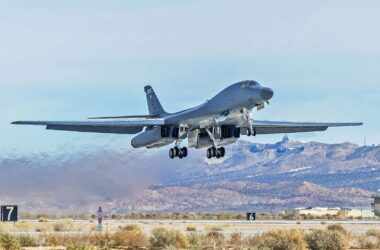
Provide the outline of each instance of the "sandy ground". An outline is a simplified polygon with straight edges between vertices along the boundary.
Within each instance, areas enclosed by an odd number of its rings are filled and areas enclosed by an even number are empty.
[[[113,232],[126,225],[139,225],[148,235],[152,229],[159,227],[164,227],[170,229],[175,229],[186,232],[188,227],[195,228],[197,232],[203,233],[215,230],[219,231],[225,235],[229,235],[233,233],[240,233],[245,236],[258,234],[275,229],[300,229],[304,230],[317,229],[324,229],[331,224],[340,224],[348,231],[355,235],[359,235],[363,234],[370,229],[380,229],[380,221],[321,221],[317,220],[309,221],[287,221],[283,220],[275,221],[258,221],[254,222],[240,221],[192,221],[170,220],[108,220],[103,222],[102,232]],[[54,220],[46,222],[42,222],[28,220],[21,221],[15,224],[0,224],[0,231],[18,234],[28,234],[51,233],[84,234],[96,230],[96,221],[76,220],[77,221],[64,220]],[[64,229],[57,232],[56,227],[57,223],[66,225]]]

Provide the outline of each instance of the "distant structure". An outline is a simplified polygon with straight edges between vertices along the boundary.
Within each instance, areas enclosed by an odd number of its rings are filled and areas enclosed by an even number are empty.
[[[374,199],[372,205],[371,203],[373,211],[375,215],[380,217],[380,189],[372,198]]]
[[[98,223],[97,228],[100,232],[102,230],[103,214],[103,212],[102,207],[99,206],[97,213],[97,217]]]
[[[293,211],[295,214],[302,215],[309,215],[318,217],[319,216],[328,216],[326,215],[335,216],[340,215],[342,216],[356,218],[362,217],[363,218],[370,218],[374,216],[373,212],[369,209],[359,209],[343,208],[335,207],[337,208],[319,207],[310,207],[308,208],[297,208]]]

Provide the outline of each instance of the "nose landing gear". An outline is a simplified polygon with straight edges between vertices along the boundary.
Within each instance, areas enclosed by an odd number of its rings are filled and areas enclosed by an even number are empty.
[[[178,147],[174,147],[169,150],[169,158],[171,159],[175,159],[173,158],[178,157],[180,159],[187,157],[188,153],[187,147],[180,148]]]
[[[215,158],[213,157],[220,159],[218,158],[223,158],[225,155],[225,148],[223,147],[218,148],[214,147],[212,147],[207,149],[207,157],[208,159]]]

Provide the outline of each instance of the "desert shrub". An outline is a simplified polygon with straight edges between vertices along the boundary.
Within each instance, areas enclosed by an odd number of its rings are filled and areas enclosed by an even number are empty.
[[[43,223],[49,222],[48,221],[47,217],[42,217],[42,216],[38,218],[38,222]]]
[[[225,238],[223,234],[217,231],[210,231],[206,236],[206,238],[207,242],[211,244],[213,248],[217,247],[221,248],[224,244],[225,242]]]
[[[220,227],[216,226],[207,226],[204,228],[208,231],[215,232],[220,232],[224,230]]]
[[[186,227],[186,231],[190,232],[194,232],[197,231],[196,227],[191,225],[190,225]]]
[[[45,246],[56,246],[75,247],[79,247],[85,244],[90,244],[90,239],[89,235],[74,235],[54,234],[44,234],[42,237]]]
[[[8,234],[1,234],[0,237],[0,249],[9,250],[16,250],[21,249],[20,244],[16,238],[17,237],[12,236]]]
[[[143,232],[138,226],[134,225],[130,225],[120,229],[119,231],[112,235],[113,245],[116,246],[124,246],[137,248],[140,247],[145,247],[149,244],[147,238]]]
[[[355,247],[353,248],[364,249],[378,249],[380,246],[378,240],[372,236],[361,236],[357,238]]]
[[[190,233],[187,237],[190,249],[197,249],[197,250],[202,248],[203,245],[204,247],[205,241],[205,236],[201,234],[195,233]]]
[[[54,223],[53,228],[54,231],[57,232],[71,231],[73,228],[73,222],[70,220],[64,220]]]
[[[377,238],[380,239],[380,230],[375,229],[371,229],[367,231],[366,234],[368,236],[372,236]]]
[[[344,227],[342,225],[338,224],[330,224],[332,225],[328,225],[327,229],[330,231],[335,231],[340,233],[344,235],[348,235],[348,233]]]
[[[302,231],[298,230],[275,230],[262,234],[261,236],[255,237],[252,242],[257,249],[262,249],[283,250],[306,250],[306,244],[304,240],[304,235]]]
[[[58,235],[49,234],[45,234],[41,237],[44,241],[44,245],[49,246],[59,246],[62,242],[62,241],[61,237],[57,236]]]
[[[313,230],[313,231],[307,234],[305,238],[306,241],[310,250],[340,250],[345,249],[347,248],[346,241],[343,235],[339,232],[335,230]]]
[[[101,249],[106,249],[113,244],[114,244],[113,242],[112,235],[111,235],[107,233],[106,234],[100,233],[95,233],[88,236],[88,241],[90,245],[96,246],[100,248]]]
[[[180,232],[176,230],[169,230],[165,228],[156,228],[152,230],[152,234],[150,238],[150,243],[152,248],[155,249],[162,249],[170,247],[175,247],[178,249],[183,249],[188,247],[188,241],[186,237]]]
[[[17,237],[17,239],[21,247],[34,247],[38,246],[38,244],[36,238],[33,237],[29,235],[21,235]]]
[[[242,233],[233,233],[233,235],[232,233],[228,242],[230,245],[237,246],[241,246],[243,242],[243,240],[241,234]]]

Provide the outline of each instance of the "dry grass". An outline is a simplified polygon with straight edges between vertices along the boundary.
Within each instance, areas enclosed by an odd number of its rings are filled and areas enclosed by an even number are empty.
[[[225,228],[223,224],[212,223],[208,225],[194,223],[186,225],[160,222],[163,226],[155,228],[153,223],[134,225],[113,224],[111,229],[105,226],[103,233],[89,228],[94,226],[84,222],[74,223],[71,219],[46,222],[36,222],[32,225],[28,222],[22,222],[15,224],[0,224],[0,227],[4,230],[10,229],[9,233],[0,233],[0,249],[20,249],[20,247],[33,247],[37,246],[52,247],[58,247],[70,249],[82,249],[86,250],[95,249],[190,249],[246,249],[301,250],[308,249],[333,250],[348,249],[380,249],[380,230],[372,229],[360,235],[351,235],[349,226],[336,224],[325,226],[318,224],[319,230],[286,229],[269,231],[263,230],[257,235],[250,235],[249,232],[259,232],[255,231],[245,231],[259,225],[247,224],[240,227],[241,231],[231,226]],[[86,230],[79,231],[81,226],[85,226]],[[19,230],[26,233],[14,233]],[[36,233],[36,229],[44,233]]]

